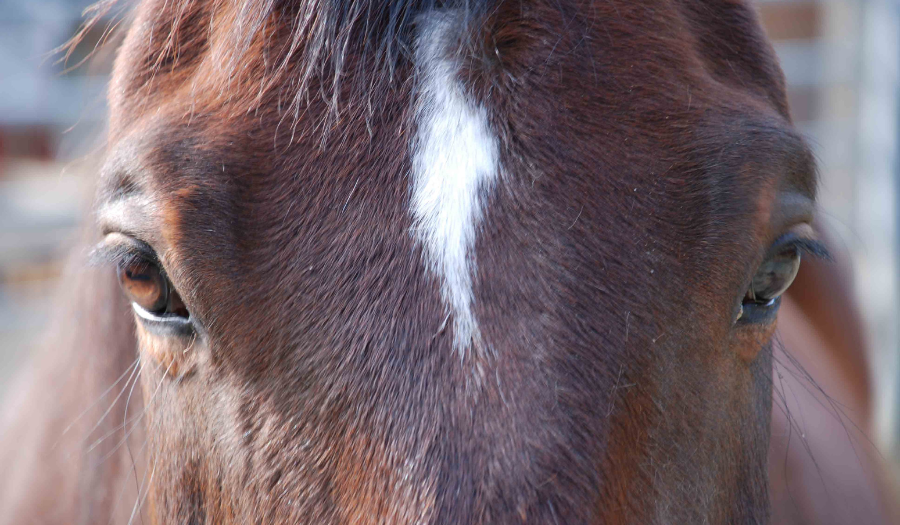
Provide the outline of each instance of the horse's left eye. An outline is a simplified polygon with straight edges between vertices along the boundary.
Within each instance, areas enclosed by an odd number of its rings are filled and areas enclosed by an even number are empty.
[[[801,257],[799,247],[791,245],[786,247],[769,258],[761,265],[752,279],[750,286],[744,299],[745,304],[749,303],[760,306],[771,306],[789,287],[798,273]]]
[[[139,260],[117,267],[117,273],[120,284],[127,297],[135,304],[150,313],[159,314],[165,311],[168,301],[168,285],[167,281],[155,264],[143,260]]]
[[[182,301],[166,277],[155,263],[141,259],[137,259],[121,265],[117,268],[118,279],[123,290],[141,317],[151,320],[162,320],[168,318],[187,318],[189,315]]]

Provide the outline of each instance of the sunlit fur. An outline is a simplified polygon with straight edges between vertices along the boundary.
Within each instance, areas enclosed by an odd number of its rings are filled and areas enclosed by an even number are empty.
[[[413,2],[143,0],[117,58],[110,90],[110,143],[97,203],[101,222],[111,206],[135,208],[124,224],[103,227],[146,238],[198,326],[196,339],[158,341],[145,330],[135,342],[133,313],[111,290],[108,271],[87,272],[76,311],[94,338],[74,337],[70,368],[98,374],[95,381],[59,380],[60,391],[85,404],[141,356],[139,419],[107,423],[128,447],[111,446],[110,459],[88,450],[76,474],[62,475],[66,510],[88,524],[146,516],[160,523],[346,523],[753,523],[767,520],[766,454],[769,434],[772,326],[736,326],[734,314],[758,259],[777,234],[770,222],[779,192],[791,190],[813,197],[815,182],[810,154],[790,125],[781,72],[751,8],[743,3],[693,0],[449,3]],[[19,500],[14,512],[53,521],[40,494]],[[73,433],[66,448],[78,452],[89,428]],[[27,495],[41,480],[30,477],[19,488]],[[91,368],[95,356],[109,361],[108,369]],[[128,504],[115,502],[123,486]]]

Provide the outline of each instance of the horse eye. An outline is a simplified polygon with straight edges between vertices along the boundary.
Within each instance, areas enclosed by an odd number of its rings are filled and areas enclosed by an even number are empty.
[[[163,313],[168,302],[168,283],[156,265],[148,261],[138,260],[118,267],[117,271],[120,284],[127,297],[134,303],[150,313]]]
[[[771,304],[787,290],[798,273],[800,262],[800,250],[795,246],[789,246],[772,256],[761,265],[752,280],[744,301],[767,306]]]
[[[117,273],[120,284],[125,294],[132,303],[147,313],[159,317],[174,316],[186,318],[188,314],[185,306],[180,298],[156,264],[145,260],[141,259],[117,267]]]

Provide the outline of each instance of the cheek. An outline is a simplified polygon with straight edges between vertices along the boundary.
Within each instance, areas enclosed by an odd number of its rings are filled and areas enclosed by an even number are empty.
[[[736,331],[732,337],[731,344],[732,350],[736,353],[739,358],[748,363],[754,361],[760,352],[772,339],[775,335],[777,324],[777,320],[768,324],[757,327],[744,327]]]
[[[179,337],[164,337],[149,332],[139,321],[137,324],[138,344],[142,360],[159,367],[166,375],[175,378],[191,374],[196,366],[197,353],[195,348],[196,338],[189,340]]]

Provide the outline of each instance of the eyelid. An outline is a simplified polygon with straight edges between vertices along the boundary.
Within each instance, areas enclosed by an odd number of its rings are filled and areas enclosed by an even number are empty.
[[[777,239],[773,242],[765,255],[764,259],[769,259],[786,248],[793,247],[799,250],[802,254],[807,255],[817,259],[829,262],[834,260],[830,252],[824,243],[814,238],[801,235],[795,232],[788,232]]]
[[[89,263],[94,266],[107,265],[124,265],[140,259],[157,265],[162,269],[160,262],[155,252],[147,243],[120,233],[110,233],[92,249],[89,255]]]

